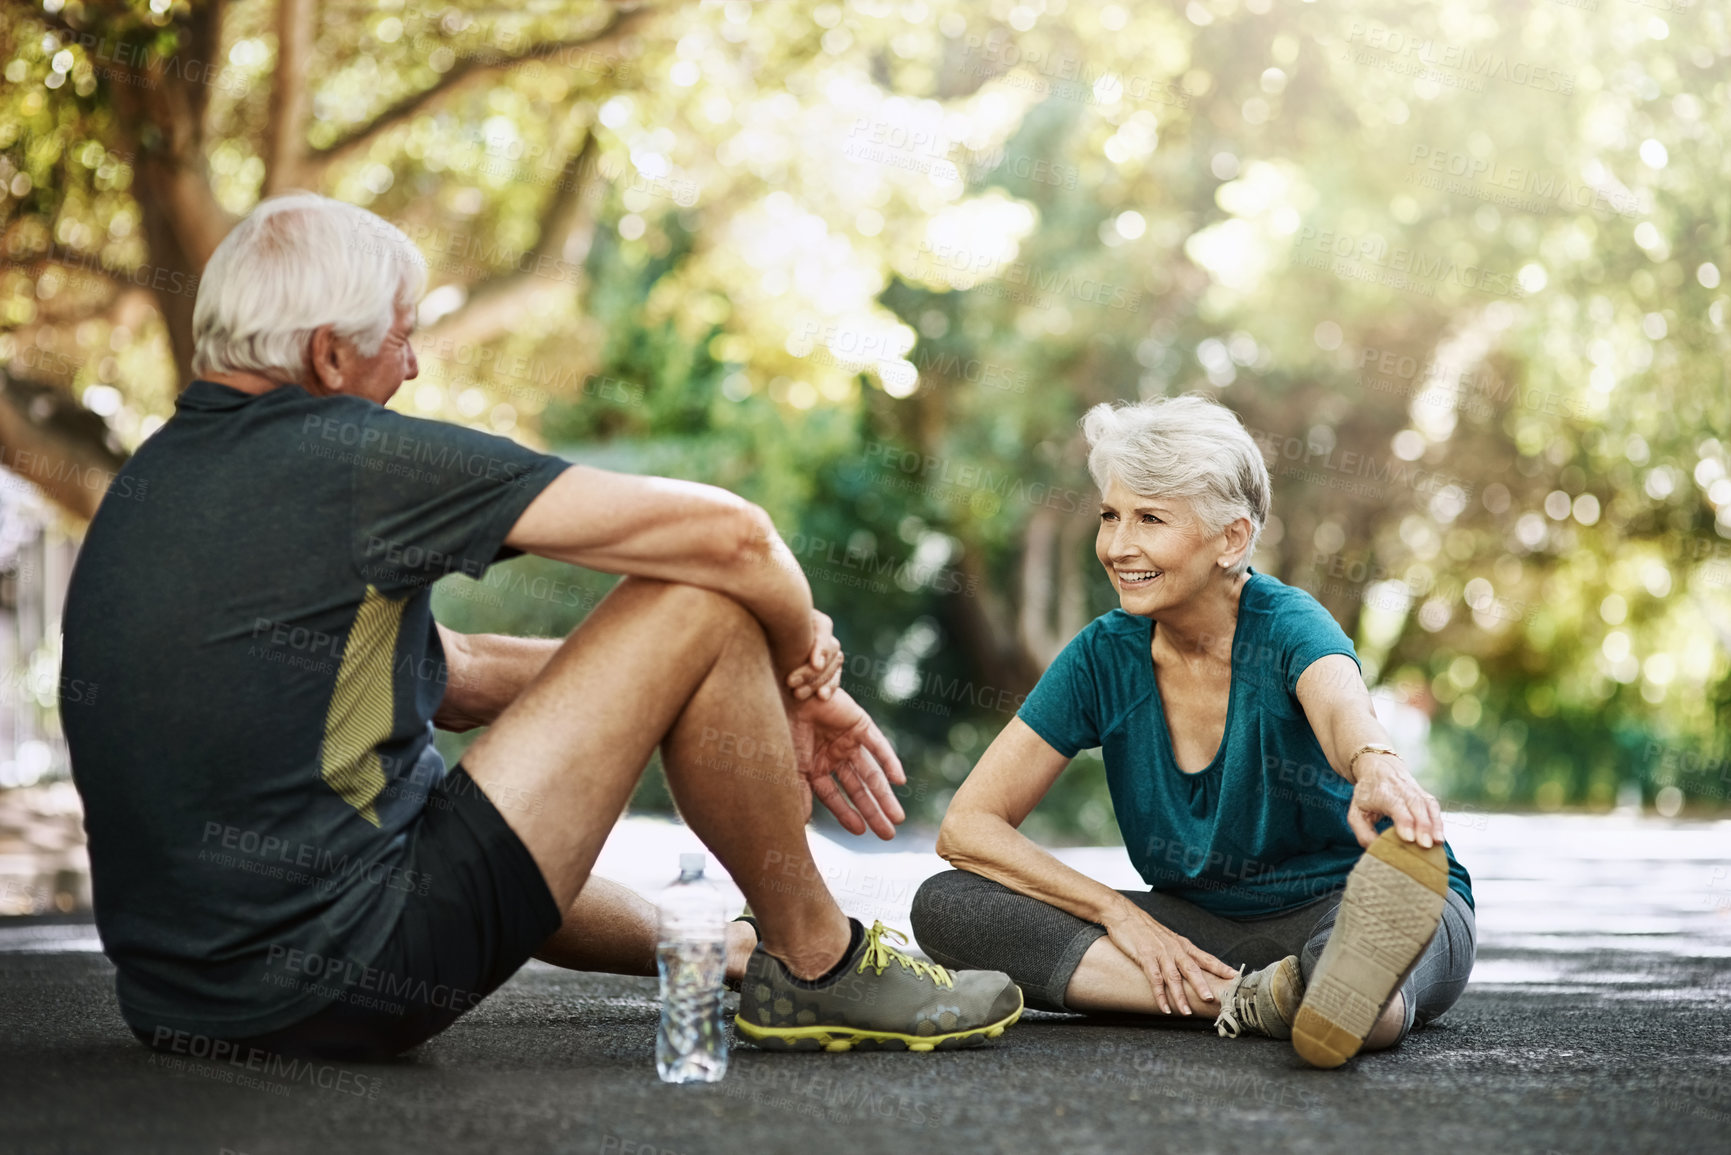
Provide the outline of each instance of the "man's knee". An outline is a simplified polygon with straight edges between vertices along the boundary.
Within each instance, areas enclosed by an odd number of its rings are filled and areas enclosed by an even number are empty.
[[[699,632],[706,637],[733,636],[767,643],[761,624],[741,603],[726,594],[690,584],[631,575],[623,579],[618,588],[627,597],[640,601],[646,609],[669,621],[700,627]]]

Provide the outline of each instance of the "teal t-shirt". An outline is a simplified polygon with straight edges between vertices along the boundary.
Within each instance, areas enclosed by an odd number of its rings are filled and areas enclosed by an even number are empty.
[[[1147,884],[1224,917],[1245,918],[1282,913],[1340,889],[1362,852],[1346,818],[1353,788],[1331,768],[1295,693],[1299,677],[1314,660],[1337,652],[1357,659],[1351,641],[1325,608],[1307,592],[1252,569],[1241,593],[1233,643],[1230,697],[1223,741],[1208,766],[1192,774],[1178,769],[1164,718],[1151,655],[1153,620],[1114,609],[1086,626],[1048,668],[1017,715],[1052,747],[1069,758],[1082,749],[1101,747],[1116,817],[1132,862]],[[1446,845],[1452,888],[1471,905],[1470,877]]]

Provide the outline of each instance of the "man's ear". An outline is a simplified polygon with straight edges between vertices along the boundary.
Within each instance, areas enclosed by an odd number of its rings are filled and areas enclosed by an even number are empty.
[[[335,394],[343,391],[343,352],[330,324],[314,330],[309,346],[308,359],[311,378],[306,384],[317,394]]]

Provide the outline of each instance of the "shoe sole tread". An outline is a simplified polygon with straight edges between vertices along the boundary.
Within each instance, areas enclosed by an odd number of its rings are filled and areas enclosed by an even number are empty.
[[[1019,1004],[1015,1011],[998,1022],[961,1031],[923,1036],[834,1025],[818,1025],[789,1028],[778,1028],[753,1025],[740,1016],[735,1017],[736,1027],[745,1038],[760,1048],[778,1050],[845,1052],[851,1050],[904,1050],[918,1052],[958,1049],[981,1045],[1000,1036],[1019,1019],[1025,1007]]]
[[[1446,855],[1440,844],[1427,849],[1400,840],[1392,829],[1379,836],[1351,872],[1335,924],[1293,1024],[1293,1047],[1308,1064],[1323,1068],[1338,1067],[1358,1052],[1382,1011],[1436,933],[1444,905],[1448,876]]]

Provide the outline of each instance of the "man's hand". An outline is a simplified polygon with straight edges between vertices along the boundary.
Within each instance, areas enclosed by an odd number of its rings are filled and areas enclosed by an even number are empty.
[[[432,722],[439,729],[461,732],[492,724],[547,664],[562,643],[562,638],[522,638],[492,634],[461,634],[435,622],[435,627],[447,670],[446,688]]]
[[[1428,848],[1443,841],[1443,824],[1439,801],[1423,790],[1399,761],[1382,755],[1366,755],[1361,758],[1359,774],[1348,812],[1348,822],[1362,847],[1368,848],[1376,836],[1375,824],[1384,817],[1391,818],[1399,838]]]
[[[836,687],[828,698],[820,695],[785,700],[796,762],[807,791],[806,806],[809,819],[813,795],[822,802],[851,834],[862,834],[869,828],[885,841],[894,837],[894,824],[905,821],[905,813],[893,793],[890,783],[905,784],[906,776],[891,746],[871,718],[846,692]]]
[[[797,700],[807,700],[815,694],[818,698],[827,700],[838,689],[844,663],[841,649],[833,631],[833,620],[827,615],[813,608],[812,615],[813,645],[805,663],[787,676],[786,684]]]

